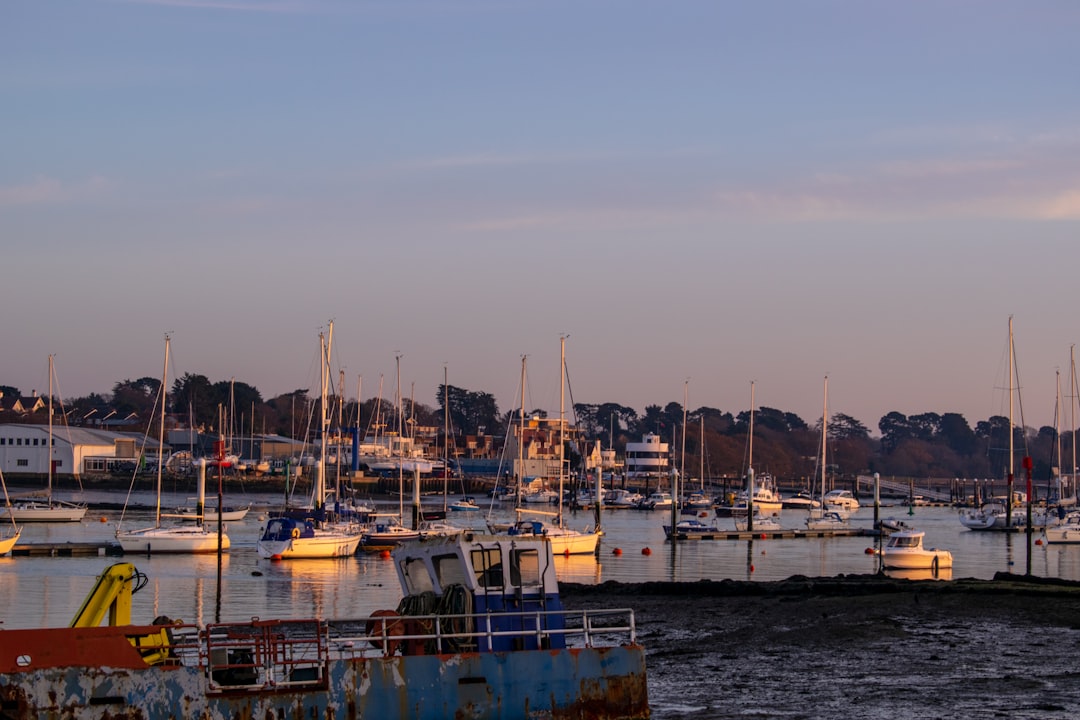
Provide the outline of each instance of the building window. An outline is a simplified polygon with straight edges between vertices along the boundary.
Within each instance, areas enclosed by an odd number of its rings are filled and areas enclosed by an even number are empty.
[[[17,459],[16,463],[17,467],[27,467],[28,465],[28,460],[26,459]]]
[[[38,446],[39,443],[37,438],[34,438],[33,441],[33,446]]]

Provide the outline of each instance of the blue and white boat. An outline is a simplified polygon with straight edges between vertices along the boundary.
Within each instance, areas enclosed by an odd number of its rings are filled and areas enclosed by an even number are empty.
[[[408,543],[395,550],[392,558],[405,595],[397,607],[354,619],[266,619],[198,625],[158,617],[151,623],[131,624],[132,596],[147,580],[128,562],[107,567],[69,627],[2,630],[0,639],[0,701],[18,717],[52,718],[61,707],[65,717],[328,718],[408,718],[434,720],[450,717],[489,718],[648,718],[644,647],[637,643],[633,611],[566,611],[561,604],[550,542],[540,538],[502,538],[469,535]]]

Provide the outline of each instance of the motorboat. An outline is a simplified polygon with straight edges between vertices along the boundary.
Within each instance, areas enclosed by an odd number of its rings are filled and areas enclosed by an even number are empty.
[[[719,528],[714,525],[709,525],[695,518],[681,520],[677,522],[673,534],[671,525],[664,525],[663,528],[666,536],[669,540],[673,537],[682,538],[706,535],[711,535],[722,532]]]
[[[604,497],[604,505],[609,508],[621,508],[636,507],[644,499],[641,494],[624,488],[618,488],[608,492]]]
[[[638,509],[650,510],[661,509],[667,509],[671,508],[673,501],[671,494],[667,492],[655,492],[647,496],[637,505]]]
[[[924,547],[924,531],[912,529],[906,529],[892,533],[882,551],[883,564],[885,568],[908,569],[929,569],[952,568],[952,554],[947,550]]]
[[[798,509],[807,510],[821,507],[820,501],[814,499],[808,491],[801,491],[793,495],[782,499],[782,507],[785,509]]]
[[[858,499],[853,495],[851,491],[842,489],[836,489],[825,494],[823,499],[824,505],[828,508],[834,509],[837,507],[849,513],[858,510],[860,506]]]
[[[476,511],[480,509],[476,503],[474,498],[466,496],[454,502],[449,504],[448,508],[452,511],[461,511],[465,512]]]
[[[708,509],[712,504],[711,499],[702,492],[697,491],[691,493],[685,497],[682,503],[682,508],[693,510]]]
[[[1067,544],[1080,543],[1080,511],[1074,511],[1068,513],[1055,524],[1047,525],[1044,531],[1047,543],[1054,544]]]

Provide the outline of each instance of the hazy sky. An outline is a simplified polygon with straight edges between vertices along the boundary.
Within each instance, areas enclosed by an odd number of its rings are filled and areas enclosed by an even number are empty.
[[[8,0],[0,8],[0,235],[2,242],[0,384],[43,391],[51,352],[64,397],[110,391],[116,380],[160,375],[165,332],[172,332],[175,370],[252,383],[266,397],[315,385],[318,329],[335,320],[334,359],[345,370],[347,394],[393,394],[396,354],[401,356],[402,393],[432,406],[446,365],[451,385],[495,394],[502,411],[516,406],[521,355],[528,355],[528,406],[558,410],[559,335],[565,334],[574,401],[644,406],[681,401],[688,380],[690,408],[746,409],[753,379],[757,404],[797,413],[811,424],[821,413],[823,376],[829,375],[829,410],[853,415],[874,430],[884,413],[961,412],[972,423],[1003,412],[1008,317],[1013,314],[1025,422],[1053,424],[1056,369],[1068,395],[1069,347],[1080,339],[1080,2],[998,1],[471,0]]]

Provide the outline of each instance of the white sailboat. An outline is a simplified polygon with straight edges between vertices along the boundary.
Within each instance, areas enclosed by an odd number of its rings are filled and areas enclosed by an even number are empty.
[[[56,500],[53,496],[54,459],[53,404],[53,381],[55,376],[54,357],[51,353],[48,357],[49,366],[48,430],[47,447],[47,483],[44,497],[24,499],[6,506],[1,514],[5,514],[16,522],[77,522],[82,520],[87,511],[86,505]]]
[[[302,517],[288,511],[280,516],[270,519],[257,542],[257,552],[261,558],[275,559],[321,558],[348,557],[354,555],[361,540],[360,528],[352,523],[341,524],[333,523],[328,519],[325,504],[327,498],[325,472],[327,440],[329,436],[329,418],[327,410],[329,361],[333,327],[332,321],[329,326],[329,339],[320,333],[319,340],[321,389],[320,420],[321,437],[319,457],[316,464],[315,482],[312,492],[312,508]]]
[[[566,384],[565,367],[565,336],[561,336],[560,369],[560,433],[558,511],[553,513],[531,509],[518,508],[516,512],[555,517],[555,523],[550,523],[540,520],[522,518],[508,531],[513,535],[543,535],[550,540],[553,553],[558,555],[595,553],[602,533],[598,530],[590,529],[580,531],[565,527],[563,520],[563,490],[565,475],[565,459],[563,455],[565,444],[565,388]]]
[[[806,523],[807,530],[826,530],[844,528],[848,526],[848,515],[835,507],[829,508],[823,502],[819,508],[810,508]],[[822,438],[820,466],[820,498],[824,499],[826,495],[827,442],[828,426],[827,398],[828,394],[828,376],[824,380],[824,392],[822,426],[821,434]]]
[[[1007,490],[1006,497],[990,497],[978,508],[970,508],[960,511],[959,522],[969,529],[978,531],[985,530],[1009,531],[1013,528],[1027,526],[1027,513],[1020,507],[1023,502],[1031,503],[1031,498],[1014,490],[1014,394],[1018,387],[1015,362],[1015,352],[1012,315],[1008,323],[1008,429]],[[1045,527],[1045,514],[1041,513],[1033,517],[1032,527]]]
[[[219,536],[216,527],[212,530],[200,520],[196,522],[167,526],[161,524],[162,515],[161,509],[162,474],[164,462],[164,438],[167,378],[170,346],[170,337],[166,335],[165,357],[161,388],[161,411],[157,468],[155,522],[154,526],[125,532],[117,530],[116,538],[125,553],[169,554],[205,554],[228,550],[231,543],[223,528]],[[199,461],[199,507],[205,506],[205,461]]]

